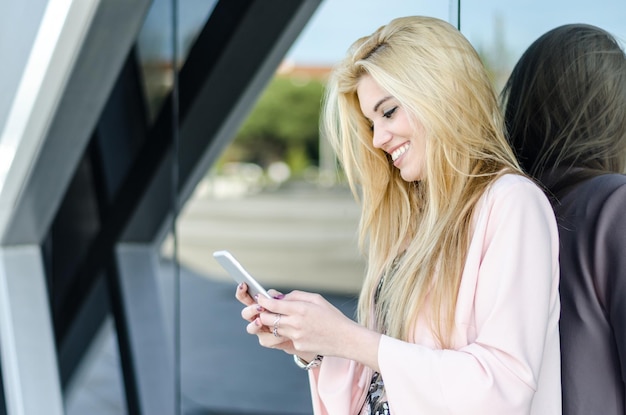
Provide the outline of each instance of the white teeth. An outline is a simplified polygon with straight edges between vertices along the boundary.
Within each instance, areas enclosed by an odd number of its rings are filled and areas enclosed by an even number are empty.
[[[393,161],[395,162],[398,158],[406,152],[410,146],[409,142],[408,144],[407,142],[406,144],[397,149],[391,154],[392,160]]]

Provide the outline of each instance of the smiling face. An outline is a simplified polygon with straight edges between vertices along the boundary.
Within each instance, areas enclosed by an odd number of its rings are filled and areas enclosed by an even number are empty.
[[[408,114],[395,97],[380,87],[376,81],[369,75],[363,75],[358,84],[357,93],[362,113],[371,123],[373,135],[373,146],[384,151],[390,155],[394,166],[400,170],[401,177],[407,182],[418,181],[424,178],[425,170],[426,140],[423,126],[418,122],[410,123]]]

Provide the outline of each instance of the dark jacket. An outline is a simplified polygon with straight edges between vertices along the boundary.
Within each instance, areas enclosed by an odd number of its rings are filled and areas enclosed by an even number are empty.
[[[560,332],[561,336],[563,415],[624,415],[626,408],[625,400],[626,358],[626,176],[617,174],[604,174],[569,186],[553,204],[559,226],[561,278],[560,282],[561,308]]]

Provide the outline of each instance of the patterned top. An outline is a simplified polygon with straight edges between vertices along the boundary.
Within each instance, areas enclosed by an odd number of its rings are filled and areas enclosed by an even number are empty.
[[[382,400],[384,396],[384,386],[382,378],[378,372],[375,372],[372,377],[371,383],[366,398],[363,410],[361,414],[364,415],[391,415],[388,403],[386,400]]]
[[[385,397],[384,383],[382,377],[379,372],[374,372],[370,384],[361,415],[391,415],[388,403]],[[389,269],[381,278],[377,287],[374,297],[374,304],[378,303],[378,299],[386,278],[390,274],[396,271],[401,255],[394,260]]]

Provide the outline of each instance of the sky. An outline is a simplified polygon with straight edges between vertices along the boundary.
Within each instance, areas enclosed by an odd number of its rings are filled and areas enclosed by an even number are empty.
[[[475,47],[486,50],[494,47],[496,39],[504,44],[509,53],[511,67],[531,43],[543,33],[557,26],[568,23],[584,23],[593,24],[609,31],[624,43],[626,39],[626,0],[461,0],[461,30]],[[440,18],[456,24],[456,1],[440,0],[322,0],[321,4],[288,53],[287,58],[298,64],[331,64],[341,59],[352,42],[358,38],[369,34],[395,17],[410,15],[426,15]],[[499,25],[502,30],[498,33],[495,28]]]
[[[476,48],[486,53],[493,49],[504,47],[505,55],[497,58],[503,61],[501,67],[512,67],[524,51],[534,40],[547,31],[557,26],[568,23],[587,23],[602,27],[626,43],[626,0],[460,0],[460,26],[463,33]],[[395,17],[410,15],[426,15],[440,18],[456,25],[458,0],[323,0],[285,57],[301,65],[332,65],[343,57],[348,48],[357,38],[368,35]],[[142,51],[147,57],[154,54],[162,57],[163,51],[171,51],[170,44],[171,31],[167,24],[171,11],[170,0],[155,0],[146,21],[147,30],[142,31],[140,39],[144,45]],[[180,0],[180,40],[183,45],[199,30],[218,0]]]

